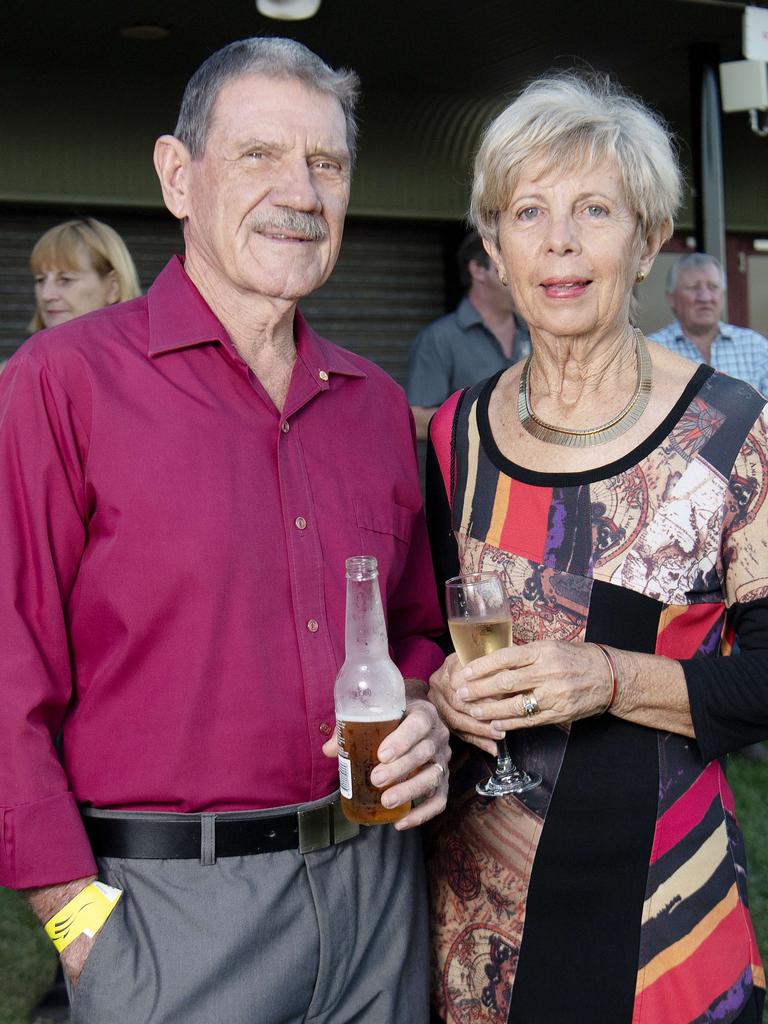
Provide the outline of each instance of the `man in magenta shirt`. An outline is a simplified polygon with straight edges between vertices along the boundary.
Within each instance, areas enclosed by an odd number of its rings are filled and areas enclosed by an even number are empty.
[[[0,884],[24,890],[61,952],[77,1024],[247,1024],[304,1021],[370,1024],[426,1022],[426,931],[418,833],[410,829],[443,810],[447,785],[447,732],[425,697],[425,681],[442,659],[430,636],[440,629],[406,397],[384,371],[316,336],[295,309],[298,301],[326,281],[337,259],[349,196],[357,81],[291,40],[252,39],[233,44],[209,58],[187,86],[175,134],[157,140],[155,162],[167,207],[183,222],[186,258],[171,261],[145,296],[35,335],[15,355],[0,379],[0,623]],[[343,824],[336,802],[333,681],[344,656],[344,560],[355,553],[376,555],[393,654],[410,687],[407,718],[382,745],[374,778],[388,806],[421,800],[397,825],[355,831]]]

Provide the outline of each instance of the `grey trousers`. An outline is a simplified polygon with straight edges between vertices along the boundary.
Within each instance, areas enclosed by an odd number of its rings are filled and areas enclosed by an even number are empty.
[[[425,1024],[428,1020],[428,943],[424,876],[419,835],[384,826],[361,829],[359,836],[338,845],[303,855],[293,851],[221,859],[209,867],[192,860],[99,859],[100,879],[124,890],[124,896],[99,933],[72,998],[71,1024],[405,1024]]]

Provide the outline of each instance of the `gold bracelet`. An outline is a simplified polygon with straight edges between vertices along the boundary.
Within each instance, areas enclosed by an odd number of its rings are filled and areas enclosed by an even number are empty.
[[[613,659],[606,648],[602,644],[595,642],[590,642],[601,651],[608,665],[611,676],[611,681],[612,691],[610,699],[608,703],[601,713],[604,714],[608,712],[614,704],[618,690],[618,678]]]
[[[92,938],[106,921],[122,895],[123,891],[97,881],[86,886],[45,924],[44,929],[59,953],[65,949],[82,933]]]

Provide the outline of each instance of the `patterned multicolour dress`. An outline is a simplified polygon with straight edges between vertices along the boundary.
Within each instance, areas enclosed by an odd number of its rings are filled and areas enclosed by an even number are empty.
[[[433,834],[429,864],[435,949],[433,989],[437,1009],[447,1021],[486,1024],[725,1024],[759,1022],[766,982],[748,910],[743,843],[724,770],[725,753],[768,735],[768,438],[763,399],[752,387],[701,366],[663,423],[632,454],[594,471],[549,475],[518,467],[499,451],[489,426],[488,407],[498,376],[448,400],[432,420],[427,489],[430,525],[438,574],[498,569],[506,581],[517,643],[546,638],[602,642],[617,648],[680,659],[685,673],[697,739],[649,729],[607,714],[575,722],[570,727],[542,726],[508,734],[514,761],[543,775],[544,784],[519,797],[485,800],[474,793],[474,783],[488,774],[488,761],[473,748],[461,748],[452,765],[452,801]],[[738,634],[741,653],[729,658],[734,636]]]

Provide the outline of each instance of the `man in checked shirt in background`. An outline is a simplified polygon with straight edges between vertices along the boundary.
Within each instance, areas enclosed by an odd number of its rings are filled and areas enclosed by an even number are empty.
[[[723,312],[726,286],[723,268],[715,257],[702,253],[689,253],[681,256],[669,268],[666,285],[667,300],[677,320],[648,337],[682,356],[697,362],[704,362],[725,373],[749,383],[764,395],[768,395],[768,339],[755,331],[723,322],[721,318]]]
[[[682,356],[697,362],[704,362],[725,373],[749,383],[764,395],[768,396],[768,339],[755,331],[721,321],[726,289],[725,274],[721,264],[715,257],[702,253],[689,253],[681,256],[672,264],[668,272],[666,286],[667,300],[677,320],[648,337]],[[748,761],[768,762],[768,751],[761,742],[742,748],[738,755]]]
[[[349,196],[357,80],[351,71],[334,71],[296,41],[257,38],[235,43],[209,58],[188,84],[175,134],[158,139],[154,158],[167,206],[184,224],[186,260],[173,259],[145,296],[38,334],[19,349],[0,378],[0,501],[5,525],[0,538],[0,884],[22,889],[60,948],[77,1024],[263,1024],[311,1020],[320,1024],[423,1024],[427,1019],[427,937],[418,825],[444,809],[449,735],[425,697],[425,681],[443,658],[428,636],[441,628],[423,520],[411,422],[404,393],[382,370],[318,337],[296,311],[297,301],[324,283],[336,263]],[[405,721],[382,744],[373,778],[387,807],[422,799],[395,827],[346,828],[338,809],[332,683],[344,657],[344,560],[354,554],[376,555],[392,650],[410,689]]]

